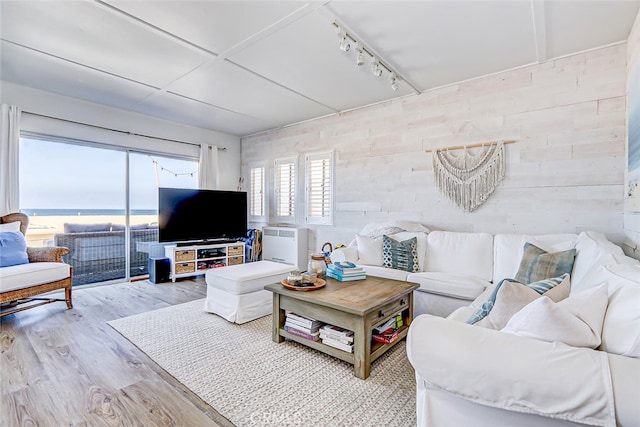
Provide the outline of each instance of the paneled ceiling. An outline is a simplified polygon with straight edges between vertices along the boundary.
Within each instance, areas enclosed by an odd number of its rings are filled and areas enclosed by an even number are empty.
[[[640,5],[640,1],[567,1],[543,0],[481,1],[332,1],[310,2],[288,1],[64,1],[0,1],[0,34],[1,80],[203,128],[243,136],[427,90],[465,80],[616,43],[627,39]],[[392,90],[387,69],[379,79],[372,74],[372,57],[365,53],[365,64],[356,66],[356,49],[341,51],[336,23],[399,76],[397,91]]]

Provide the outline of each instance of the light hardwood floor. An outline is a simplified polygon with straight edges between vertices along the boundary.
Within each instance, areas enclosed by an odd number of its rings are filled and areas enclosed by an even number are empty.
[[[53,303],[5,317],[0,320],[0,381],[1,389],[0,426],[233,426],[230,422],[162,369],[135,346],[108,325],[107,321],[202,298],[207,294],[203,278],[164,284],[152,284],[147,281],[109,285],[73,290],[73,309],[67,310],[65,303]]]

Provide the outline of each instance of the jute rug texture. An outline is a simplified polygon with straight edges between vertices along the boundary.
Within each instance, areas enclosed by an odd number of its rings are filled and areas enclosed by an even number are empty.
[[[190,302],[108,322],[115,329],[139,348],[163,368],[237,426],[376,426],[415,426],[415,381],[414,372],[406,357],[405,342],[401,343],[372,364],[371,375],[366,381],[353,376],[353,366],[334,358],[290,341],[279,344],[273,342],[271,336],[271,315],[239,326],[204,311],[204,299]]]

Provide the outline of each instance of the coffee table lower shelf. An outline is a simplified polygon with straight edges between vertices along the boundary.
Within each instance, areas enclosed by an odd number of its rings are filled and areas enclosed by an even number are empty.
[[[351,364],[354,364],[354,354],[336,348],[322,343],[321,340],[317,341],[312,341],[290,333],[283,329],[279,329],[279,335],[286,339],[297,342],[301,344],[330,355]],[[398,337],[393,343],[386,344],[375,341],[371,342],[371,353],[370,361],[372,362],[376,360],[392,347],[405,338],[408,332],[408,327],[402,327]]]

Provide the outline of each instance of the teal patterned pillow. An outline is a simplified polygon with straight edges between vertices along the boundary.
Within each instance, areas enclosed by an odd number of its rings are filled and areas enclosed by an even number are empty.
[[[411,272],[418,272],[419,270],[418,254],[417,249],[417,239],[416,237],[400,242],[393,239],[383,234],[383,243],[382,247],[383,251],[383,267],[401,270]]]
[[[524,245],[523,255],[515,280],[521,283],[526,284],[546,279],[560,276],[565,273],[571,274],[577,250],[573,249],[560,252],[550,253],[528,242]]]

